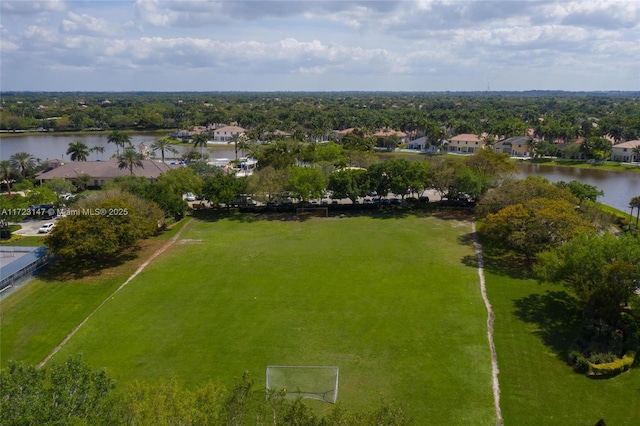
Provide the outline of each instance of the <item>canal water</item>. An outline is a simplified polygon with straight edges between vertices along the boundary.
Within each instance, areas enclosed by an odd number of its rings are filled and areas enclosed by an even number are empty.
[[[599,201],[623,211],[628,211],[629,200],[635,196],[640,196],[640,173],[606,171],[595,168],[585,169],[524,163],[517,164],[521,177],[536,175],[543,176],[552,182],[577,180],[581,182],[595,186],[604,191],[604,195]],[[96,146],[104,146],[104,153],[91,152],[89,160],[106,160],[116,153],[116,145],[107,143],[108,133],[75,136],[46,134],[30,136],[4,137],[0,138],[0,159],[7,159],[17,152],[25,151],[30,153],[40,160],[56,159],[69,160],[66,151],[71,142],[82,141],[90,148]],[[222,158],[233,159],[235,155],[233,144],[213,144],[208,148],[210,159]],[[142,143],[149,149],[152,143],[162,135],[156,134],[135,133],[131,135],[132,144],[135,148]],[[194,149],[193,145],[187,144],[178,144],[174,146],[182,154]],[[165,153],[166,157],[170,159],[173,154]],[[160,158],[160,153],[156,152],[156,157]]]

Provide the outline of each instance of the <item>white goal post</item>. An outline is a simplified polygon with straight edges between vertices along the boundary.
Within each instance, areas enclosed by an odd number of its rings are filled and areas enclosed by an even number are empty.
[[[337,399],[339,380],[339,368],[336,366],[267,366],[266,373],[266,382],[267,398],[275,396],[281,396],[288,399],[295,399],[300,398],[317,400],[335,404]]]

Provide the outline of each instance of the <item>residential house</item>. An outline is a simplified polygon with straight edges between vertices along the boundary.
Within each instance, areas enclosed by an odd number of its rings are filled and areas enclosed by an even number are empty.
[[[634,154],[633,149],[640,146],[640,140],[633,140],[631,141],[623,142],[618,144],[612,145],[612,151],[611,158],[613,161],[626,162],[640,162],[640,156]]]
[[[105,161],[74,161],[66,163],[48,171],[39,173],[36,176],[41,182],[59,177],[72,180],[83,175],[89,175],[89,186],[100,187],[113,178],[121,176],[129,176],[131,173],[128,168],[120,169],[118,166],[118,159],[114,158]],[[133,175],[145,177],[153,181],[157,179],[159,175],[171,169],[170,165],[160,162],[146,159],[141,161],[143,167],[133,167]]]
[[[515,136],[496,143],[494,144],[494,148],[496,153],[506,153],[513,157],[529,157],[533,154],[530,151],[532,138],[528,136]]]
[[[337,141],[341,141],[346,135],[351,133],[355,130],[357,129],[353,128],[348,128],[343,130],[337,131],[336,135],[336,139]]]
[[[373,134],[373,137],[377,139],[382,139],[394,137],[398,139],[400,143],[404,143],[408,142],[408,136],[405,132],[388,129],[383,129]]]
[[[407,149],[413,150],[417,150],[425,152],[428,154],[436,154],[440,153],[441,149],[435,146],[428,143],[425,136],[407,142]]]
[[[235,135],[242,135],[246,133],[246,129],[236,126],[225,126],[214,130],[214,134],[213,141],[216,142],[230,142]]]
[[[473,134],[461,134],[449,139],[448,153],[452,153],[467,154],[472,154],[484,147],[484,141],[480,139],[477,135]]]

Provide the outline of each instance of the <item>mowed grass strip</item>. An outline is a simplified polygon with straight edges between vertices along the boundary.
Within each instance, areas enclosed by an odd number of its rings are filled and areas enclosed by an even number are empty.
[[[107,297],[114,291],[150,256],[167,242],[183,224],[180,225],[161,235],[144,241],[130,253],[131,259],[111,268],[99,270],[85,271],[86,276],[75,278],[76,273],[83,274],[73,264],[54,266],[19,290],[0,301],[0,368],[4,368],[11,359],[36,364],[40,362],[79,324]]]
[[[94,366],[104,366],[121,382],[139,379],[154,380],[160,377],[175,377],[188,386],[215,379],[229,385],[246,370],[263,386],[266,365],[336,365],[340,367],[339,399],[351,409],[365,408],[385,398],[405,405],[418,424],[494,424],[489,352],[486,337],[486,312],[479,293],[476,269],[464,265],[461,259],[474,254],[471,246],[460,242],[470,231],[470,223],[412,216],[401,219],[360,217],[319,219],[304,221],[193,221],[178,242],[97,313],[57,356],[58,361],[79,352]]]
[[[522,280],[485,271],[489,297],[496,315],[494,339],[496,344],[500,369],[501,403],[505,424],[530,425],[593,425],[600,419],[604,419],[607,425],[640,425],[640,371],[637,366],[629,371],[612,378],[604,379],[593,379],[574,372],[565,360],[567,349],[576,336],[581,314],[580,310],[571,297],[566,294],[561,286],[541,285],[532,280]]]

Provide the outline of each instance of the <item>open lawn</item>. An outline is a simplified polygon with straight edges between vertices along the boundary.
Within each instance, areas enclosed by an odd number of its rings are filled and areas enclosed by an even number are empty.
[[[255,220],[240,215],[232,219],[192,220],[179,241],[111,300],[85,326],[54,359],[58,361],[80,352],[92,366],[105,366],[118,382],[174,376],[186,386],[217,379],[230,386],[246,369],[263,384],[266,365],[336,365],[340,367],[339,400],[355,411],[385,399],[402,404],[418,424],[428,418],[433,424],[495,424],[491,389],[490,358],[486,337],[486,312],[479,293],[476,270],[460,261],[474,252],[463,237],[470,232],[470,223],[429,217],[312,219],[307,221]],[[12,355],[22,353],[13,348],[22,342],[7,342],[2,349]],[[55,345],[42,344],[45,353]],[[69,332],[72,324],[59,324]],[[61,302],[53,311],[65,309]]]
[[[352,217],[305,220],[262,220],[250,215],[234,215],[228,218],[214,216],[192,219],[177,242],[112,299],[70,341],[53,360],[60,361],[79,352],[94,367],[106,366],[109,374],[121,383],[137,379],[156,380],[160,377],[174,377],[186,387],[215,379],[229,386],[246,370],[263,385],[266,365],[336,365],[340,367],[339,400],[352,411],[386,400],[402,403],[417,425],[495,425],[491,385],[490,356],[486,338],[486,313],[479,291],[472,247],[468,240],[471,224],[457,219],[415,216]],[[593,425],[601,417],[610,425],[640,425],[640,367],[612,379],[594,380],[572,372],[561,356],[573,338],[579,311],[561,287],[543,286],[519,277],[518,266],[488,262],[486,273],[487,291],[496,315],[495,339],[500,369],[501,407],[506,425]],[[1,344],[2,366],[11,358],[38,363],[145,259],[172,234],[148,241],[139,258],[86,278],[58,282],[52,277],[69,276],[70,270],[39,279],[2,302]]]
[[[501,403],[505,425],[593,425],[600,419],[604,419],[607,425],[640,425],[640,369],[637,362],[633,369],[616,377],[605,379],[593,379],[576,373],[567,365],[565,355],[578,330],[581,312],[574,299],[567,294],[561,286],[541,285],[532,280],[515,279],[506,275],[485,271],[488,293],[496,316],[494,334],[500,369]]]

